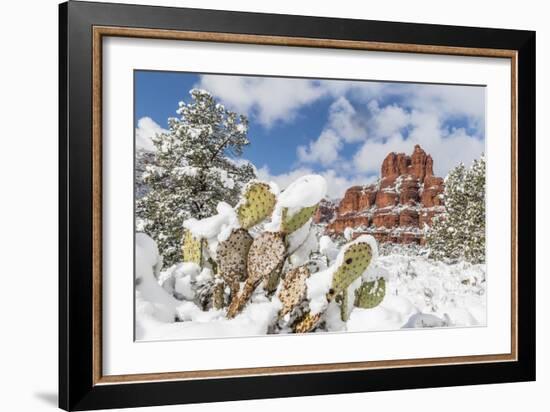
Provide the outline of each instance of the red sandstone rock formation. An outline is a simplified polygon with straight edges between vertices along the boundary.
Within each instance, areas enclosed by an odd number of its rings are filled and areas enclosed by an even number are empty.
[[[443,195],[444,187],[443,179],[433,175],[433,159],[417,144],[410,156],[403,153],[388,153],[381,166],[381,177],[376,185],[350,187],[337,207],[332,204],[322,204],[314,217],[315,223],[327,223],[326,233],[339,235],[348,227],[354,229],[354,237],[364,233],[372,234],[379,242],[416,243],[424,244],[423,225],[431,225],[433,217],[445,211]]]
[[[419,214],[416,210],[412,209],[405,209],[403,210],[402,210],[399,216],[399,226],[404,227],[419,227]]]
[[[420,187],[418,179],[411,176],[407,178],[402,180],[399,189],[400,193],[399,198],[399,203],[405,205],[412,205],[416,204],[419,200],[419,191]]]
[[[313,217],[313,223],[326,223],[330,222],[335,218],[337,205],[333,202],[324,199],[320,203]]]
[[[376,195],[376,204],[375,202],[376,207],[380,208],[393,207],[398,203],[399,199],[399,195],[395,191],[391,191],[387,189],[378,191]]]
[[[371,220],[368,216],[355,216],[351,213],[350,216],[345,216],[336,218],[335,220],[328,225],[332,233],[343,233],[347,226],[348,227],[354,228],[361,227],[369,227]]]
[[[374,212],[372,222],[373,220],[373,225],[377,228],[383,228],[390,229],[399,226],[399,214],[395,213],[391,210],[387,211],[382,210],[378,210]]]

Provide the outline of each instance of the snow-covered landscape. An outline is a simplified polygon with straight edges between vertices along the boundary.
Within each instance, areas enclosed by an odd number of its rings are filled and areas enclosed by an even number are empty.
[[[392,254],[391,256],[380,256],[368,271],[386,278],[386,294],[380,305],[371,309],[354,308],[347,322],[341,322],[339,307],[328,307],[326,326],[318,331],[336,332],[390,330],[419,327],[470,326],[482,326],[486,324],[486,285],[484,264],[471,264],[464,262],[452,264],[431,261],[425,257]],[[149,265],[141,266],[137,274],[138,284],[136,292],[136,338],[140,340],[205,338],[210,337],[263,335],[268,333],[281,307],[281,303],[275,294],[272,299],[265,298],[262,288],[258,288],[243,312],[233,319],[226,319],[225,310],[210,309],[204,312],[194,301],[194,291],[200,283],[212,279],[212,270],[201,269],[195,264],[181,263],[155,276],[154,268],[159,258],[154,245],[138,235],[137,242],[137,254],[150,257]],[[167,291],[176,294],[182,301],[170,297]]]
[[[436,161],[415,143],[412,157],[390,151],[378,172],[359,186],[335,188],[334,174],[297,168],[283,179],[266,174],[267,167],[244,158],[247,148],[254,145],[248,118],[229,109],[205,89],[191,89],[189,102],[179,102],[178,117],[168,119],[169,130],[162,129],[151,120],[137,126],[153,124],[154,134],[136,130],[136,138],[149,140],[136,151],[135,328],[136,340],[168,340],[312,333],[368,332],[420,328],[478,327],[486,325],[486,298],[484,217],[485,165],[482,151],[470,166],[450,162],[442,178],[433,176]],[[336,119],[331,105],[328,118],[332,128],[360,127],[352,118],[349,124]],[[370,105],[368,110],[378,114],[381,108]],[[299,158],[304,149],[296,149]]]
[[[216,277],[212,263],[181,262],[161,271],[162,258],[154,241],[143,233],[136,234],[136,337],[141,340],[205,338],[209,337],[248,336],[295,332],[296,321],[303,315],[321,315],[312,331],[328,332],[392,330],[404,328],[483,326],[486,321],[485,295],[486,291],[485,265],[462,262],[446,263],[415,254],[403,247],[394,248],[390,254],[379,257],[377,242],[372,236],[363,235],[339,248],[327,235],[318,238],[310,217],[302,226],[287,237],[286,248],[279,275],[282,279],[273,291],[266,290],[260,278],[241,312],[229,318],[227,308],[204,305],[201,293],[216,286]],[[309,175],[299,179],[280,194],[272,215],[256,223],[255,230],[250,231],[253,239],[259,239],[262,233],[278,233],[282,230],[284,210],[290,210],[294,215],[318,203],[324,197],[326,183],[322,177]],[[203,262],[216,260],[220,245],[227,241],[240,227],[238,215],[239,206],[234,209],[224,203],[219,203],[217,215],[200,220],[192,218],[183,223],[195,239],[204,239],[202,246]],[[343,265],[347,250],[354,244],[366,244],[372,253],[369,263],[342,291],[349,297],[343,302],[327,298],[333,284],[336,270]],[[300,267],[307,267],[309,272],[304,283],[305,292],[302,299],[293,303],[292,311],[282,311],[287,302],[282,298],[285,288],[284,275]],[[378,282],[385,282],[381,301],[373,307],[354,307],[358,290],[362,284],[372,283],[375,291],[379,289]],[[235,297],[229,285],[224,285],[223,300]],[[264,185],[271,194],[278,195],[276,184]],[[237,295],[243,292],[248,279],[239,283]],[[342,305],[349,314],[342,315]]]

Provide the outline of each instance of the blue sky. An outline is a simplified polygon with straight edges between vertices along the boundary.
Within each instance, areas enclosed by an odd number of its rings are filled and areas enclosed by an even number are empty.
[[[485,89],[479,86],[437,85],[331,80],[300,79],[215,75],[202,75],[190,73],[135,71],[135,110],[137,147],[151,148],[150,137],[166,128],[168,117],[173,117],[180,101],[190,102],[189,90],[196,86],[209,91],[228,108],[249,116],[249,144],[242,157],[256,166],[260,178],[274,180],[283,188],[300,175],[314,172],[322,174],[327,179],[330,197],[341,197],[346,188],[352,185],[369,183],[377,178],[382,160],[390,151],[411,153],[415,144],[419,144],[433,156],[435,173],[443,176],[459,162],[469,163],[484,151],[485,137]]]

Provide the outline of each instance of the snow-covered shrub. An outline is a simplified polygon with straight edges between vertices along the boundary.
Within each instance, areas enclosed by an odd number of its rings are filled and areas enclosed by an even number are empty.
[[[136,185],[138,192],[136,211],[138,230],[147,233],[156,241],[166,264],[171,265],[178,261],[182,234],[182,222],[190,217],[204,218],[215,214],[218,203],[222,201],[235,205],[243,185],[256,176],[253,167],[249,164],[238,164],[232,160],[230,156],[240,156],[245,146],[250,143],[247,137],[248,121],[245,116],[236,114],[215,101],[211,94],[204,90],[194,89],[190,91],[191,103],[180,102],[177,112],[179,118],[169,118],[169,131],[153,137],[154,152],[138,157],[139,169],[144,171],[136,175]]]
[[[452,261],[463,259],[473,263],[481,263],[485,261],[485,160],[483,155],[479,160],[475,160],[469,169],[461,163],[450,172],[445,180],[445,200],[446,212],[435,217],[433,224],[427,236],[427,244],[431,251],[431,257],[438,259],[448,259]]]

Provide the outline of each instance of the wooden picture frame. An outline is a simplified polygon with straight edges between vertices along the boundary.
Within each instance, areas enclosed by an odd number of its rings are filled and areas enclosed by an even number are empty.
[[[60,209],[59,284],[59,406],[66,410],[80,410],[311,395],[523,381],[535,380],[535,32],[523,31],[279,15],[82,2],[60,4],[59,48],[60,52],[59,169]],[[102,173],[102,39],[110,36],[119,37],[288,46],[464,56],[494,57],[511,60],[512,72],[511,124],[512,136],[511,176],[512,188],[510,225],[512,230],[511,255],[511,352],[507,354],[268,367],[107,376],[102,375],[102,182],[109,178]]]

